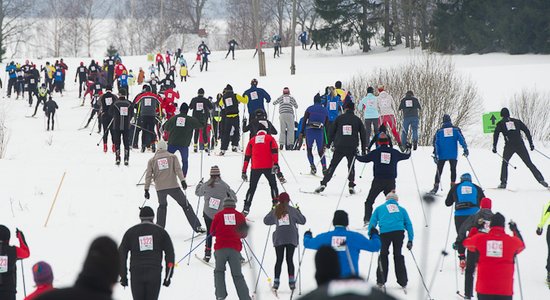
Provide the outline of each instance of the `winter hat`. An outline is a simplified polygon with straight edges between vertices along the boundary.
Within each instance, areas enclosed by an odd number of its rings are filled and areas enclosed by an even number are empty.
[[[346,100],[345,103],[345,108],[351,111],[354,111],[355,110],[355,106],[354,102],[350,100]],[[348,98],[347,96],[346,99]]]
[[[11,237],[11,233],[9,229],[5,226],[4,225],[0,225],[0,241],[6,242],[10,242],[9,241]]]
[[[321,97],[319,93],[317,93],[314,97],[313,102],[316,103],[321,103]]]
[[[505,217],[501,214],[497,212],[498,213],[494,214],[492,218],[491,217],[490,227],[496,227],[494,226],[500,227],[504,227],[505,225]]]
[[[226,208],[236,208],[236,200],[230,197],[228,197],[224,199],[223,203],[223,207]]]
[[[258,108],[258,109],[254,111],[254,116],[255,114],[256,119],[266,119],[267,117],[266,113],[262,108]]]
[[[410,90],[406,92],[406,96],[409,97],[413,97],[414,96],[413,91]]]
[[[489,198],[485,198],[487,197],[483,198],[482,198],[480,202],[480,208],[485,209],[491,209],[492,207],[492,200]]]
[[[161,139],[157,142],[157,150],[167,150],[167,145],[166,141],[165,141]]]
[[[84,262],[82,270],[79,276],[79,281],[81,280],[94,283],[102,288],[107,288],[110,290],[113,285],[117,282],[119,277],[120,259],[117,245],[111,238],[104,236],[95,239],[90,246],[87,256]]]
[[[335,211],[333,219],[333,225],[336,226],[342,226],[347,227],[349,224],[348,214],[344,211],[342,210],[338,210],[336,211]]]
[[[225,90],[226,92],[233,91],[233,89],[231,85],[229,84],[227,84],[225,88]]]
[[[377,141],[378,145],[389,145],[389,139],[385,131],[381,131],[379,134],[378,139]]]
[[[315,263],[316,269],[315,278],[318,286],[324,285],[335,279],[338,279],[340,276],[340,265],[337,252],[330,246],[327,245],[320,247],[315,256]]]
[[[288,193],[284,192],[280,194],[278,198],[278,201],[282,203],[284,202],[288,202],[290,201],[290,197],[289,197]]]
[[[289,88],[287,87],[286,86],[283,90],[283,94],[287,94],[286,95],[290,94]]]
[[[451,119],[450,115],[446,114],[444,114],[443,119],[443,123],[451,123]]]
[[[53,273],[51,267],[48,263],[41,261],[33,265],[32,269],[34,281],[37,287],[38,286],[43,285],[52,284],[53,280]]]
[[[154,212],[152,208],[147,206],[140,208],[140,212],[139,216],[141,220],[153,220],[154,218]]]
[[[342,88],[342,82],[340,81],[336,81],[335,84],[335,88],[340,89]]]
[[[187,103],[182,103],[180,106],[180,113],[187,114],[187,113],[189,109],[189,107]]]
[[[505,108],[502,108],[500,113],[502,118],[508,118],[510,117],[510,113],[508,109],[509,108],[503,107]]]
[[[377,88],[379,92],[381,92],[385,90],[385,89],[384,85],[380,84]]]
[[[220,170],[218,166],[217,165],[213,165],[215,166],[212,166],[210,172],[210,176],[220,176]]]
[[[368,86],[370,87],[367,88],[367,94],[371,94],[375,92],[374,91],[373,87]]]
[[[199,88],[198,91],[198,95],[202,96],[203,94],[204,96],[204,89],[203,88]]]
[[[471,175],[469,173],[465,173],[461,175],[460,179],[463,183],[465,181],[469,181],[471,182],[472,180]]]
[[[394,192],[396,191],[391,191],[388,195],[387,193],[386,200],[393,200],[398,201],[399,199],[398,195]]]
[[[258,85],[258,80],[254,78],[254,79],[251,80],[251,85],[256,86]]]

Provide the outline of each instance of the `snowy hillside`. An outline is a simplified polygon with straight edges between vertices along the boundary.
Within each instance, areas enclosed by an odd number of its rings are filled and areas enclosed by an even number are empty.
[[[91,240],[104,233],[119,242],[127,229],[138,222],[138,208],[143,202],[143,187],[136,187],[152,153],[131,152],[129,167],[115,167],[113,153],[104,154],[96,144],[102,136],[89,130],[79,130],[89,113],[89,106],[80,107],[77,88],[72,79],[80,59],[65,59],[68,65],[67,90],[63,97],[53,96],[59,105],[55,132],[46,132],[43,118],[24,118],[32,113],[26,101],[5,98],[1,100],[7,112],[11,138],[5,159],[0,160],[0,221],[14,232],[16,227],[25,232],[32,256],[24,262],[27,291],[32,289],[32,264],[42,259],[52,265],[55,277],[54,286],[61,287],[71,285],[76,278]],[[177,83],[181,95],[180,102],[189,102],[201,86],[207,95],[215,96],[229,82],[238,94],[247,89],[252,78],[258,78],[260,87],[264,88],[274,97],[278,97],[287,86],[298,102],[300,116],[313,101],[313,95],[338,80],[345,82],[358,72],[368,73],[376,68],[395,65],[408,60],[414,53],[402,49],[391,52],[379,50],[369,54],[303,51],[297,47],[296,76],[290,76],[290,48],[284,48],[282,58],[273,60],[271,49],[266,51],[267,77],[258,77],[257,59],[252,59],[253,51],[236,51],[236,60],[224,60],[225,52],[213,52],[208,72],[200,73],[196,65],[186,83]],[[534,234],[542,207],[548,200],[549,192],[538,184],[516,155],[511,162],[519,167],[509,170],[509,188],[516,192],[490,189],[499,184],[500,161],[490,148],[470,148],[470,159],[486,193],[493,201],[493,210],[503,213],[507,220],[514,219],[523,234],[527,248],[519,257],[524,299],[548,299],[549,291],[545,283],[546,241]],[[450,247],[456,235],[452,224],[449,244],[444,245],[451,211],[439,198],[431,208],[427,208],[429,228],[425,225],[413,170],[413,162],[421,193],[432,188],[435,166],[431,157],[432,149],[420,147],[410,160],[399,163],[397,187],[401,205],[407,208],[412,219],[415,231],[414,253],[419,262],[427,260],[423,273],[434,299],[456,299],[455,258]],[[547,73],[550,66],[550,56],[490,54],[452,57],[458,69],[476,82],[484,102],[479,104],[485,112],[499,110],[512,94],[524,88],[536,88],[546,91],[550,90]],[[310,228],[315,235],[328,230],[347,174],[345,164],[341,164],[323,196],[300,193],[299,188],[312,190],[319,185],[320,178],[301,174],[309,171],[305,150],[281,152],[280,165],[288,183],[278,189],[288,191],[294,203],[298,203],[307,220],[299,234]],[[214,299],[213,270],[192,257],[188,266],[186,260],[177,266],[170,288],[162,288],[160,299]],[[241,182],[242,155],[229,152],[226,157],[204,155],[201,171],[201,154],[191,152],[187,184],[196,184],[202,177],[207,177],[212,164],[220,166],[222,178],[236,190]],[[248,239],[256,256],[261,257],[268,229],[261,221],[271,205],[267,181],[261,179],[249,216],[253,220],[251,234]],[[356,163],[356,181],[359,192],[351,196],[345,191],[339,206],[350,214],[350,230],[362,227],[363,206],[372,178],[372,165],[367,165],[361,179],[362,163]],[[183,240],[191,237],[192,232],[183,213],[174,201],[169,200],[166,228],[174,242],[177,261],[190,251],[190,243]],[[409,292],[406,296],[397,287],[390,258],[389,291],[401,299],[422,299],[423,287],[410,254],[404,252],[409,278]],[[314,251],[306,251],[303,262],[301,287],[304,294],[315,287]],[[141,67],[145,70],[151,63],[144,57],[123,57],[123,63],[135,72]],[[550,180],[550,162],[536,152],[530,152],[532,159],[546,177]],[[276,254],[269,238],[264,267],[272,278]],[[259,281],[257,299],[274,299],[263,274]],[[64,171],[66,175],[48,226],[43,225]],[[245,266],[243,270],[249,289],[253,292],[258,269]],[[364,252],[360,260],[360,274],[367,279],[372,255]],[[290,294],[284,265],[281,280],[280,299],[288,299]],[[116,285],[115,299],[132,299],[130,290]],[[464,132],[468,141],[481,135],[481,125]],[[230,274],[226,272],[229,299],[237,299]],[[458,163],[458,175],[472,171],[462,156]],[[443,195],[447,193],[449,185],[449,171],[446,166],[442,179]],[[237,208],[241,210],[248,183],[239,190]],[[193,208],[198,208],[193,186],[186,191]],[[152,197],[145,203],[157,209],[157,195],[151,191]],[[17,299],[23,299],[22,281],[19,274]],[[445,259],[440,273],[441,253],[445,248],[450,254]],[[514,299],[520,299],[517,272]],[[536,142],[538,149],[550,155],[550,149]],[[194,53],[186,53],[188,64],[194,62]],[[458,289],[463,293],[463,276],[459,275]],[[374,283],[376,262],[369,279]],[[202,244],[195,253],[203,256]],[[135,86],[130,95],[135,96],[139,88]],[[272,119],[273,104],[267,112]],[[275,127],[279,122],[276,112],[274,119]],[[383,203],[380,195],[375,206]],[[38,66],[45,61],[34,61]]]

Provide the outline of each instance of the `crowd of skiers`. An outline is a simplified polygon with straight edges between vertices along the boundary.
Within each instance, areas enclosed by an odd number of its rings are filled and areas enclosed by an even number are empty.
[[[128,73],[120,57],[108,57],[100,67],[93,59],[88,67],[81,62],[74,75],[83,101],[89,94],[91,108],[85,129],[95,117],[99,130],[103,129],[103,151],[108,153],[108,137],[110,133],[116,165],[121,163],[121,146],[124,145],[124,164],[129,165],[130,149],[135,148],[154,153],[145,170],[144,198],[150,199],[150,187],[154,184],[159,204],[156,213],[149,207],[141,207],[139,217],[141,222],[127,231],[118,247],[109,238],[101,237],[93,242],[81,273],[73,288],[52,290],[53,270],[45,261],[32,266],[37,292],[26,299],[110,299],[113,284],[130,285],[134,299],[157,299],[161,286],[170,286],[175,264],[174,249],[170,236],[166,230],[167,196],[172,197],[182,208],[194,234],[205,234],[204,262],[208,264],[214,254],[214,276],[216,300],[228,297],[225,282],[225,265],[229,264],[239,299],[250,299],[250,291],[241,271],[241,264],[248,262],[240,253],[249,246],[246,240],[248,232],[247,218],[259,180],[263,174],[269,183],[272,209],[264,217],[264,225],[274,226],[273,240],[276,256],[272,289],[275,294],[281,285],[282,264],[286,259],[289,289],[295,291],[298,274],[294,264],[294,253],[300,241],[298,226],[306,224],[306,217],[294,203],[284,187],[286,182],[279,165],[280,150],[301,150],[304,138],[311,176],[318,172],[312,149],[315,145],[322,171],[320,186],[309,193],[318,194],[325,190],[341,160],[345,157],[348,165],[347,184],[349,194],[356,193],[355,162],[373,163],[373,179],[364,206],[364,228],[366,235],[348,230],[349,220],[346,211],[336,210],[332,222],[334,230],[314,236],[309,230],[302,235],[305,249],[318,250],[316,258],[318,288],[302,299],[394,299],[376,290],[362,298],[357,293],[367,284],[359,276],[359,251],[379,252],[375,282],[384,292],[389,272],[389,254],[391,245],[397,283],[405,290],[408,283],[403,247],[412,253],[414,230],[408,211],[399,203],[396,183],[398,161],[410,159],[419,142],[422,102],[409,90],[397,103],[383,85],[368,88],[363,98],[355,98],[338,81],[313,97],[302,118],[297,117],[298,103],[287,86],[283,88],[281,96],[271,103],[271,95],[252,78],[249,89],[238,95],[229,83],[214,97],[208,97],[202,87],[191,101],[180,101],[175,80],[175,65],[179,62],[187,77],[187,64],[179,48],[175,56],[167,50],[166,57],[158,52],[147,81],[141,67],[136,81],[143,89],[130,101],[129,86],[134,84],[132,69]],[[513,236],[505,234],[505,219],[501,214],[492,212],[493,205],[480,186],[473,183],[471,174],[463,173],[457,183],[458,144],[462,147],[464,157],[469,157],[468,145],[459,127],[453,126],[450,115],[442,115],[442,125],[433,138],[433,156],[436,172],[432,194],[438,194],[444,164],[449,161],[451,185],[444,204],[453,208],[457,236],[453,246],[457,253],[461,270],[465,273],[464,300],[474,297],[474,274],[477,267],[476,291],[479,299],[512,299],[515,256],[526,247],[515,222],[508,223]],[[250,180],[242,210],[237,210],[237,193],[222,179],[220,167],[212,166],[209,180],[197,184],[194,195],[204,198],[203,216],[205,229],[185,195],[191,141],[195,152],[210,153],[219,145],[218,156],[224,156],[229,149],[245,154],[241,175],[243,183]],[[57,104],[50,98],[53,91],[63,93],[66,66],[61,59],[52,66],[46,62],[44,82],[37,88],[41,80],[34,65],[28,62],[20,67],[12,62],[5,68],[9,75],[8,97],[12,86],[18,94],[28,91],[30,106],[36,94],[39,103],[43,101],[48,120],[48,130],[52,129]],[[508,109],[503,108],[494,134],[493,153],[501,133],[505,136],[500,188],[506,188],[508,159],[515,153],[524,161],[540,184],[547,187],[543,177],[531,161],[520,132],[525,134],[533,151],[534,147],[529,130],[520,120],[511,118]],[[0,225],[0,299],[15,299],[16,260],[28,258],[30,253],[23,234],[17,230],[20,247],[9,246],[10,230]],[[207,72],[209,48],[203,43],[198,47],[197,60]],[[278,105],[280,127],[278,132],[268,118],[269,104]],[[549,202],[536,232],[540,236],[550,216]],[[329,293],[339,286],[354,286],[341,295]],[[249,142],[240,150],[241,134],[249,132]],[[375,207],[376,198],[384,192],[385,202]],[[403,117],[399,135],[397,114],[400,110]],[[227,57],[238,44],[232,39]],[[163,253],[165,262],[165,276],[161,282]],[[126,261],[130,251],[130,279]],[[161,81],[156,75],[162,70],[165,76]],[[550,225],[546,236],[550,250]],[[550,285],[550,252],[547,267]],[[285,192],[279,193],[277,179]],[[18,86],[20,73],[24,83]]]

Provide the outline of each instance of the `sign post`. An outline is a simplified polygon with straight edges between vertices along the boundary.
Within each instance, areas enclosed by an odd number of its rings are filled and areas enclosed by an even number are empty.
[[[492,112],[488,113],[484,113],[482,118],[483,124],[483,132],[486,133],[492,133],[495,131],[496,125],[502,118],[500,115],[500,112]]]

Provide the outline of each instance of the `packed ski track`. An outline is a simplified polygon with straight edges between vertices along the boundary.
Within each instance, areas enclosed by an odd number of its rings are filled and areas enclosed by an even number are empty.
[[[13,230],[17,227],[24,230],[32,256],[24,262],[27,291],[32,287],[31,265],[43,259],[52,265],[56,287],[70,286],[75,281],[90,243],[97,235],[107,235],[119,242],[127,229],[138,223],[138,207],[144,203],[142,186],[137,186],[152,152],[131,151],[129,166],[115,166],[115,155],[110,151],[106,154],[96,145],[101,137],[94,129],[79,130],[90,114],[89,101],[81,108],[77,88],[71,77],[80,61],[90,63],[88,58],[77,59],[65,58],[68,65],[66,94],[53,96],[59,106],[55,131],[45,131],[45,117],[25,118],[33,113],[26,100],[3,99],[11,135],[6,155],[0,162],[0,222]],[[236,51],[236,60],[224,59],[225,51],[213,52],[208,72],[199,72],[198,67],[191,70],[187,82],[176,82],[181,96],[179,103],[190,101],[200,87],[205,89],[205,95],[214,97],[229,83],[239,95],[247,89],[252,78],[258,78],[259,84],[276,99],[287,86],[299,104],[298,117],[313,103],[313,95],[340,79],[346,88],[346,81],[359,72],[367,74],[376,68],[396,65],[410,59],[415,53],[401,49],[389,52],[380,49],[365,55],[354,52],[342,56],[338,52],[304,51],[297,49],[297,75],[290,76],[290,48],[284,48],[284,56],[274,60],[270,49],[266,49],[267,77],[258,77],[257,59],[252,59],[253,50]],[[449,171],[446,166],[442,175],[442,188],[434,204],[421,203],[420,196],[432,188],[435,171],[431,147],[419,147],[410,160],[401,162],[398,167],[397,190],[401,205],[408,210],[415,230],[414,254],[421,268],[432,299],[457,299],[457,292],[464,293],[463,275],[455,273],[456,255],[450,246],[457,234],[452,224],[449,242],[445,244],[451,209],[444,205],[444,199],[449,189]],[[539,185],[516,155],[512,160],[519,168],[509,170],[508,190],[493,189],[499,184],[500,160],[485,143],[470,145],[470,160],[488,197],[493,200],[493,210],[516,222],[525,239],[526,249],[518,257],[524,299],[547,299],[549,291],[545,283],[546,240],[534,234],[541,210],[550,195],[549,191]],[[336,205],[350,214],[350,230],[362,227],[363,206],[372,178],[372,165],[368,165],[360,178],[363,163],[355,163],[357,195],[348,198],[346,166],[342,162],[322,195],[299,192],[312,191],[319,185],[320,177],[309,175],[306,151],[281,151],[280,167],[288,182],[278,190],[288,192],[294,205],[299,205],[308,222],[300,228],[300,243],[304,232],[309,229],[316,235],[329,230]],[[548,89],[547,78],[550,56],[490,54],[452,57],[459,71],[474,80],[485,103],[478,103],[487,111],[497,111],[513,93],[525,88]],[[213,269],[190,257],[177,264],[170,288],[161,288],[160,299],[214,299]],[[255,255],[260,259],[267,239],[264,267],[271,279],[276,255],[268,231],[262,220],[272,206],[268,183],[261,179],[248,218],[253,221],[248,241]],[[190,152],[187,184],[196,184],[202,177],[207,178],[211,166],[219,165],[222,179],[236,190],[241,183],[242,154],[229,153],[225,157]],[[177,261],[190,252],[192,232],[182,211],[173,200],[168,200],[167,230],[173,239]],[[409,251],[403,248],[409,281],[406,295],[396,282],[392,258],[386,291],[401,299],[427,299],[419,274]],[[254,258],[242,267],[251,294],[255,290],[255,283],[260,273],[256,299],[275,299],[265,275],[260,271]],[[298,283],[303,295],[315,288],[314,251],[306,250]],[[359,260],[360,275],[375,283],[375,265],[367,275],[372,254],[364,251]],[[145,70],[151,64],[145,57],[122,57],[122,62],[136,73],[140,66]],[[532,159],[545,177],[550,178],[550,163],[545,157],[530,151]],[[464,132],[467,142],[492,139],[492,135],[483,135],[479,124]],[[279,299],[290,298],[285,265],[282,272]],[[131,299],[131,290],[116,285],[114,299]],[[47,227],[45,221],[64,172],[65,177]],[[457,173],[472,172],[466,160],[462,156],[458,162]],[[196,210],[199,199],[194,195],[194,187],[189,187],[186,192],[190,203]],[[237,299],[230,274],[226,272],[229,299]],[[270,103],[267,116],[278,127],[278,113]],[[248,182],[238,192],[237,209],[241,210]],[[18,299],[23,299],[23,282],[18,271]],[[521,299],[517,272],[515,278],[514,299]],[[156,209],[158,202],[154,192],[146,204]],[[538,150],[550,153],[541,142],[534,142]],[[138,93],[140,87],[132,86],[130,100]],[[296,268],[302,249],[301,244],[295,255]],[[193,62],[194,53],[185,53],[186,61]],[[194,253],[201,257],[204,249],[201,244]],[[201,236],[194,239],[193,248],[205,238]],[[381,194],[375,203],[375,207],[384,202]],[[198,215],[203,223],[200,201]],[[33,60],[38,66],[46,60]],[[292,298],[299,298],[298,287]],[[415,175],[419,184],[419,193],[415,182]],[[444,250],[450,255],[442,257]],[[458,275],[458,291],[455,281]]]

